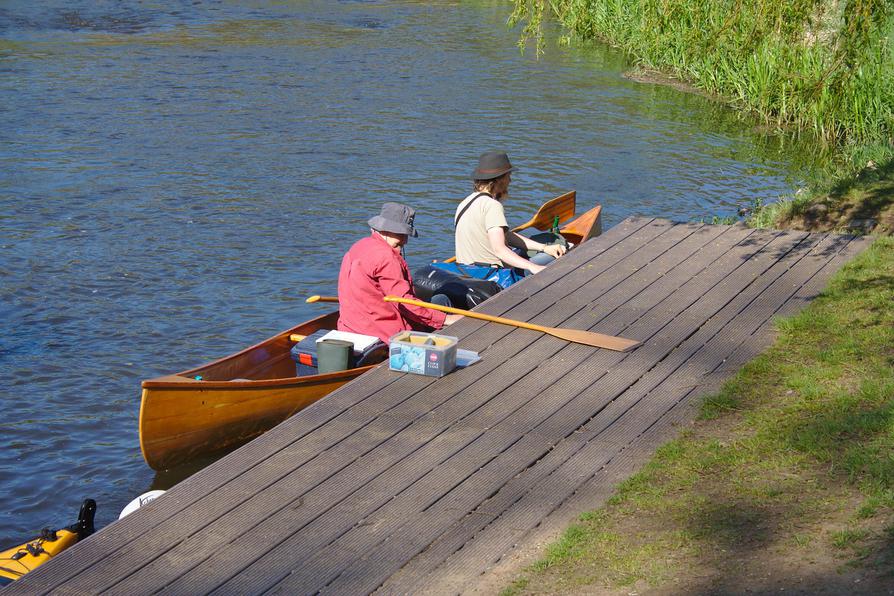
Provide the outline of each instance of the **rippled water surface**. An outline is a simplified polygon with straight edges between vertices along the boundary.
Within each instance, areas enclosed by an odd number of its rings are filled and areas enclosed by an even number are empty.
[[[422,236],[408,246],[411,265],[452,253],[451,218],[456,202],[470,191],[468,176],[480,151],[505,147],[518,167],[507,209],[510,221],[521,222],[545,199],[576,188],[580,210],[601,201],[607,227],[634,213],[681,219],[735,214],[737,205],[790,192],[798,177],[792,156],[799,150],[760,136],[731,113],[703,98],[624,79],[625,58],[602,47],[553,48],[540,60],[519,54],[504,2],[397,1],[163,2],[9,1],[0,4],[0,321],[0,391],[2,447],[0,458],[0,545],[19,541],[42,526],[71,523],[84,496],[99,501],[98,525],[106,525],[138,493],[175,482],[177,475],[155,476],[140,456],[137,428],[140,379],[185,369],[244,347],[322,311],[302,299],[313,293],[333,293],[340,256],[386,199],[414,204]]]

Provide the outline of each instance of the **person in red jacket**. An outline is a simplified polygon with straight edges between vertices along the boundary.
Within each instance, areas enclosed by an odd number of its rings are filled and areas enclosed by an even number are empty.
[[[379,337],[386,344],[395,333],[412,329],[421,330],[439,329],[458,320],[462,316],[446,314],[440,311],[404,304],[385,302],[383,296],[390,295],[415,299],[411,277],[406,262],[400,252],[410,236],[417,237],[418,233],[414,227],[415,210],[399,203],[387,202],[382,206],[381,213],[368,220],[371,234],[355,243],[344,256],[339,273],[338,290],[340,315],[337,326],[339,330]]]

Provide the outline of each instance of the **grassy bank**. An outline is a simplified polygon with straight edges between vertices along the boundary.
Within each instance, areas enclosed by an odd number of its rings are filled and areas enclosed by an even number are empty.
[[[601,39],[624,50],[640,65],[674,74],[704,90],[729,99],[735,106],[756,112],[769,125],[811,131],[834,144],[852,144],[857,146],[890,145],[894,136],[894,51],[891,17],[894,8],[888,0],[790,0],[782,3],[765,0],[549,0],[516,0],[511,22],[526,21],[525,39],[533,35],[540,41],[540,24],[545,15],[553,13],[569,34],[582,39]]]
[[[758,209],[753,224],[797,225],[813,218],[828,226],[846,227],[852,220],[842,221],[852,212],[877,221],[893,217],[892,202],[865,200],[861,193],[846,193],[871,178],[894,183],[894,6],[890,0],[743,0],[515,0],[511,23],[525,22],[521,44],[534,37],[541,48],[541,20],[555,16],[567,33],[567,39],[599,39],[624,50],[638,66],[671,74],[698,88],[722,98],[744,113],[754,113],[767,129],[790,135],[809,135],[817,139],[817,148],[826,156],[827,167],[800,194],[768,209]],[[818,218],[808,210],[817,203],[830,208],[814,209],[830,216]]]
[[[583,515],[545,555],[505,590],[503,594],[628,592],[652,589],[664,593],[802,590],[809,593],[885,593],[894,588],[894,310],[894,238],[882,238],[837,274],[827,291],[798,316],[778,322],[779,340],[769,351],[746,366],[722,391],[703,402],[700,420],[680,438],[662,447],[643,470],[626,481],[603,509]]]
[[[826,230],[863,232],[867,231],[879,235],[894,235],[894,159],[888,159],[880,165],[872,159],[859,171],[843,167],[838,170],[836,175],[819,176],[793,197],[782,197],[778,202],[759,206],[749,219],[750,226],[761,227],[792,228],[806,230]]]

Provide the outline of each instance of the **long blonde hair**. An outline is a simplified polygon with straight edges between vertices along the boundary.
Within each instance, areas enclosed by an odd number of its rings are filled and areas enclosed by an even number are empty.
[[[507,194],[510,178],[510,173],[508,172],[497,178],[486,180],[474,180],[474,189],[478,192],[485,192],[495,199],[499,200]]]

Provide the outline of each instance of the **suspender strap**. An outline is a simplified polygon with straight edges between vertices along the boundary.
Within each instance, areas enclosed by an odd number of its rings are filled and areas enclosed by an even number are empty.
[[[482,196],[486,196],[490,197],[490,195],[484,192],[480,192],[471,199],[468,202],[462,210],[456,215],[454,224],[455,228],[461,218],[469,208],[478,198]]]

